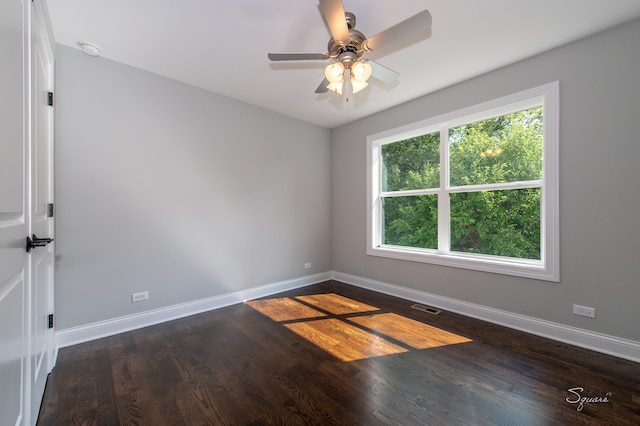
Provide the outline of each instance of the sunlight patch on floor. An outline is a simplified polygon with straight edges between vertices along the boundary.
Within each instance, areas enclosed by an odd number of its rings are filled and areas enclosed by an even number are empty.
[[[408,350],[392,343],[381,337],[363,330],[338,319],[327,319],[285,324],[287,328],[340,359],[344,361],[350,361],[405,352]]]
[[[405,344],[417,349],[425,349],[453,344],[466,343],[472,341],[464,337],[402,316],[394,313],[386,313],[366,316],[349,317],[349,321],[354,322],[362,326],[390,337]]]
[[[296,296],[295,298],[329,312],[335,315],[339,315],[359,313],[371,311],[378,311],[381,309],[340,295],[333,293],[329,293],[327,294],[321,294],[302,296]]]
[[[413,349],[425,349],[470,342],[470,339],[395,313],[375,313],[379,308],[333,293],[300,296],[247,301],[246,304],[262,314],[281,324],[288,329],[343,361],[352,361],[407,352]]]
[[[289,298],[278,298],[272,299],[249,301],[245,302],[259,312],[278,322],[315,318],[322,317],[326,317],[327,315],[294,300]]]

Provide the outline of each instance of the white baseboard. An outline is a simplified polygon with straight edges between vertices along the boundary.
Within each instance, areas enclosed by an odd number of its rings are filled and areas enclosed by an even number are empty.
[[[246,300],[257,298],[321,282],[331,279],[331,272],[327,272],[279,282],[199,300],[107,320],[71,328],[55,331],[56,354],[57,349],[113,335],[208,311],[221,308],[242,302]]]
[[[57,331],[55,335],[56,349],[69,346],[172,320],[232,305],[248,300],[302,287],[332,279],[352,285],[387,294],[500,325],[636,362],[640,362],[640,343],[633,341],[547,321],[441,296],[425,292],[335,271],[332,271],[280,282],[204,299],[85,325]]]
[[[387,294],[489,322],[577,346],[640,363],[640,342],[628,340],[530,317],[458,300],[365,278],[334,271],[332,275],[332,279],[352,285]]]

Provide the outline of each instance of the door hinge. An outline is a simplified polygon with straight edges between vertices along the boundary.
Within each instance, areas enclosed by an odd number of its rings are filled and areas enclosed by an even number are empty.
[[[53,203],[49,203],[47,209],[47,217],[51,218],[54,217],[54,205]]]
[[[53,314],[49,314],[48,317],[48,328],[50,329],[54,327],[54,316]]]
[[[54,105],[53,96],[53,92],[48,92],[47,95],[47,101],[49,106],[53,106]]]

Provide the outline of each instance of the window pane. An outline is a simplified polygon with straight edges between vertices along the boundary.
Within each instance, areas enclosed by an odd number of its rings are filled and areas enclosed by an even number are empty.
[[[382,146],[382,192],[417,189],[434,188],[439,187],[439,175],[440,171],[439,156],[439,132],[388,144]]]
[[[450,227],[452,251],[539,260],[541,255],[540,240],[540,198],[541,192],[539,188],[530,188],[513,190],[452,193],[450,197],[451,221]]]
[[[449,130],[450,186],[459,186],[536,180],[542,179],[543,161],[543,111],[541,106],[531,109],[505,115],[500,117],[453,128]]]
[[[383,211],[382,240],[383,244],[436,249],[438,241],[437,230],[437,194],[426,195],[382,198],[382,205]]]

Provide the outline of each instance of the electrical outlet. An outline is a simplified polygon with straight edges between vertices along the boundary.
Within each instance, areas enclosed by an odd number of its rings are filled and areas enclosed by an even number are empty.
[[[305,269],[310,269],[311,267],[311,263],[305,263],[304,266]]]
[[[573,314],[592,318],[595,318],[595,308],[591,307],[588,307],[574,304],[573,307]]]
[[[143,291],[145,292],[134,293],[131,295],[132,301],[132,303],[148,300],[149,296],[148,291]]]

